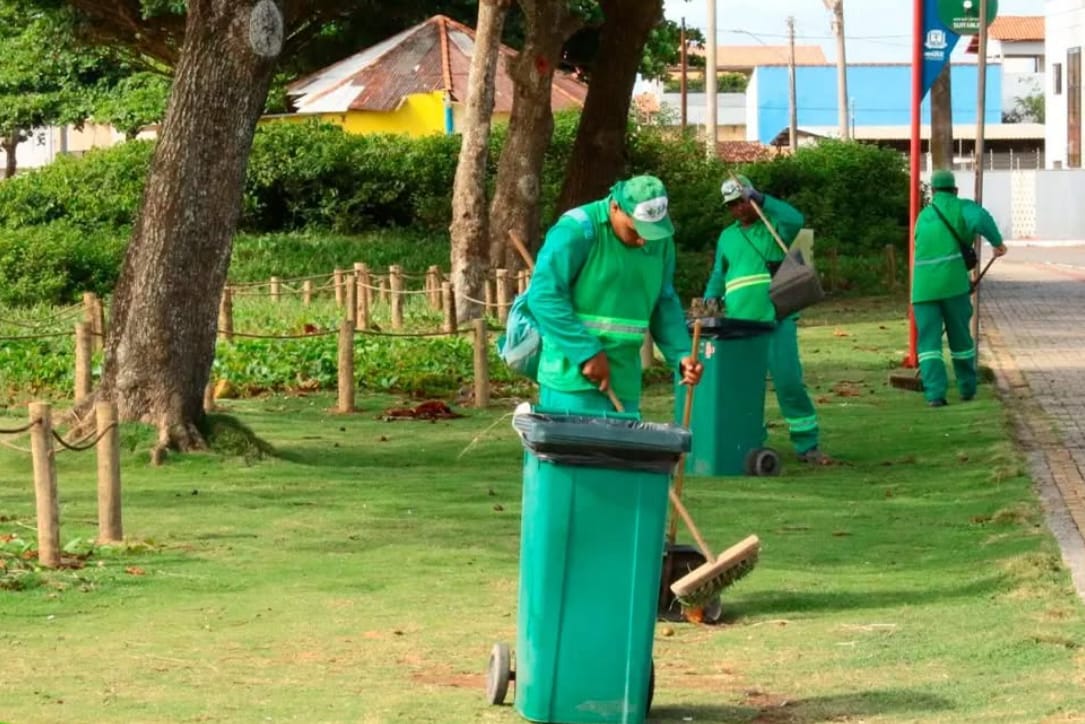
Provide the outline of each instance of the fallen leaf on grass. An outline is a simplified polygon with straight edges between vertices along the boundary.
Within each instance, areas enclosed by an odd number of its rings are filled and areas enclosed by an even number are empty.
[[[834,337],[849,337],[852,335],[848,332],[840,329],[836,329],[833,333]]]
[[[141,567],[135,566],[130,566],[125,568],[125,572],[131,575],[136,576],[141,576],[145,575],[145,571]]]
[[[859,397],[863,394],[862,390],[853,383],[847,382],[841,382],[833,385],[833,392],[840,397]]]

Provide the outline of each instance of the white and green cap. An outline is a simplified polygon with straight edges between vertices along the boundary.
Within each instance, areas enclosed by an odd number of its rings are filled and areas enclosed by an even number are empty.
[[[668,216],[668,197],[664,185],[658,178],[648,175],[641,175],[616,183],[611,189],[611,195],[621,209],[632,218],[638,234],[648,242],[674,236],[674,227]]]
[[[753,186],[747,177],[740,175],[734,178],[729,178],[722,183],[721,190],[724,205],[743,198],[743,187],[750,188]]]

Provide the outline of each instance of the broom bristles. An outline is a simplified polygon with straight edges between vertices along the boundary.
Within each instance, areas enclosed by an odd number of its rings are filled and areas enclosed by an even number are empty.
[[[923,383],[921,378],[916,374],[906,374],[897,373],[889,375],[889,382],[892,387],[910,391],[923,392]]]
[[[759,555],[760,543],[758,536],[751,535],[726,550],[714,561],[703,564],[672,584],[671,590],[682,605],[689,607],[709,602],[718,597],[720,592],[752,571]]]

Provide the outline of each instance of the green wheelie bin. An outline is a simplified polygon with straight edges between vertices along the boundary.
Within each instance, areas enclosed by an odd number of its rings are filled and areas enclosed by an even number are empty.
[[[776,475],[780,468],[779,456],[773,449],[763,447],[766,436],[764,412],[769,343],[775,324],[719,317],[700,318],[702,330],[698,353],[705,370],[694,395],[691,422],[693,435],[691,452],[686,456],[686,473],[706,476],[751,475]],[[681,422],[687,388],[677,380],[675,419]]]
[[[638,724],[645,721],[654,689],[653,645],[670,481],[675,464],[691,443],[688,431],[675,425],[642,422],[626,414],[601,417],[547,413],[536,408],[512,418],[524,445],[523,489],[518,610],[515,657],[505,642],[493,645],[487,678],[487,697],[492,704],[503,703],[510,680],[515,682],[515,709],[529,721],[569,724],[607,723]]]

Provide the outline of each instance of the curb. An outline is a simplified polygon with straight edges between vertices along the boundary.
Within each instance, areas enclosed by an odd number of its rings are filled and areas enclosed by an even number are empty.
[[[1043,507],[1047,524],[1058,542],[1063,560],[1070,572],[1072,581],[1079,598],[1085,601],[1085,490],[1085,477],[1068,451],[1057,427],[1034,397],[1024,374],[998,331],[998,324],[989,313],[981,310],[981,337],[986,341],[996,380],[997,393],[1011,415],[1018,447],[1028,457],[1030,471]]]

